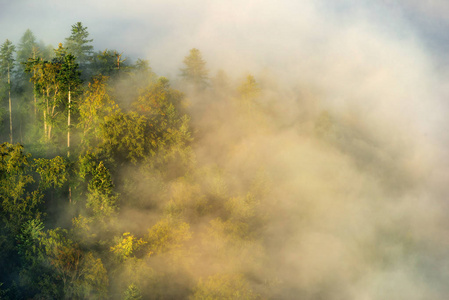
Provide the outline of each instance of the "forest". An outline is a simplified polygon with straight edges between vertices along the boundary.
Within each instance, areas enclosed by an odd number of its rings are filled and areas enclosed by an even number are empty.
[[[87,28],[79,21],[67,30],[67,38],[55,48],[38,41],[30,29],[25,32],[16,46],[7,39],[0,47],[0,299],[387,299],[392,289],[379,289],[365,275],[389,281],[390,270],[416,270],[403,274],[429,274],[433,272],[425,258],[431,250],[421,247],[427,236],[410,234],[409,229],[419,212],[409,212],[406,217],[396,211],[402,200],[419,185],[423,168],[403,152],[407,142],[391,144],[354,112],[335,112],[322,105],[320,92],[302,82],[288,91],[268,72],[255,75],[241,71],[241,77],[232,78],[221,70],[211,73],[200,49],[186,49],[185,59],[179,62],[179,75],[170,79],[153,73],[149,60],[132,60],[119,50],[95,50]],[[356,297],[364,293],[378,295],[373,298]]]

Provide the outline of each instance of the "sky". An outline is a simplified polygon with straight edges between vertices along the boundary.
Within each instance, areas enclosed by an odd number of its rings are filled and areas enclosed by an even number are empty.
[[[431,80],[424,88],[433,89],[433,83],[441,87],[449,65],[449,13],[449,3],[443,0],[424,1],[414,0],[321,0],[317,1],[305,0],[266,0],[262,1],[250,0],[209,1],[203,0],[163,0],[96,1],[80,0],[75,2],[64,0],[0,0],[0,42],[10,38],[16,45],[26,29],[31,29],[38,39],[55,47],[70,35],[71,26],[79,21],[87,27],[96,50],[113,49],[124,53],[124,57],[148,59],[156,74],[173,78],[178,76],[183,59],[193,47],[200,49],[212,73],[222,69],[234,76],[246,73],[256,73],[268,69],[278,76],[292,77],[290,74],[327,85],[344,86],[334,77],[355,76],[354,79],[344,77],[346,81],[360,79],[361,73],[374,74],[373,69],[385,66],[393,72],[377,71],[391,74],[399,71],[400,80],[407,77],[411,80]],[[403,84],[414,85],[411,81]],[[420,78],[411,79],[412,75]]]
[[[269,64],[278,56],[302,46],[298,41],[320,42],[340,31],[341,27],[358,26],[360,21],[365,21],[371,29],[402,38],[415,38],[431,54],[437,56],[437,60],[447,61],[445,54],[449,48],[449,18],[445,12],[449,11],[449,4],[443,0],[426,1],[410,0],[391,1],[387,0],[365,1],[344,0],[296,1],[288,0],[276,1],[270,0],[260,1],[248,0],[242,1],[194,0],[190,1],[168,0],[163,1],[155,0],[104,1],[30,0],[0,0],[0,40],[9,39],[16,43],[27,28],[31,29],[38,38],[55,47],[70,34],[70,26],[79,21],[87,26],[97,50],[106,48],[124,51],[128,56],[149,59],[155,66],[163,71],[173,72],[173,65],[169,64],[168,71],[162,66],[168,63],[158,61],[170,54],[173,62],[178,64],[189,48],[198,47],[212,59],[227,54],[233,61],[246,60],[256,49],[262,56],[261,60]]]

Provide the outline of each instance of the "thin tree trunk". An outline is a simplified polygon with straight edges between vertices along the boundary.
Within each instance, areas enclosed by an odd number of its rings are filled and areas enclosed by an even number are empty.
[[[43,115],[44,119],[44,136],[46,140],[47,137],[47,117],[46,110],[44,110],[43,113],[44,117]]]
[[[37,119],[37,103],[35,87],[36,85],[33,81],[33,91],[34,105],[34,109],[35,119]],[[35,58],[36,50],[33,46],[33,61]],[[33,79],[35,76],[35,72],[36,74],[35,68],[33,68]]]
[[[56,96],[54,96],[53,101],[53,105],[51,111],[52,112],[48,114],[51,116],[52,120],[54,120],[55,116],[56,100]],[[48,141],[52,140],[51,139],[51,136],[52,124],[49,124],[48,127]]]
[[[70,138],[71,114],[71,92],[70,87],[69,85],[68,94],[68,121],[67,138],[67,146],[68,150],[67,155],[69,158],[70,154]]]
[[[46,108],[43,112],[44,116],[44,133],[45,139],[47,142],[47,137],[48,125],[47,121],[48,107],[48,96],[47,94],[46,101]]]
[[[8,64],[8,85],[9,103],[9,108],[10,126],[10,142],[12,145],[13,141],[12,122],[12,110],[11,95],[11,91],[10,74],[10,69]]]
[[[67,148],[68,148],[67,152],[67,156],[70,157],[70,139],[71,113],[71,90],[69,85],[68,94],[68,121],[67,140]],[[71,195],[71,191],[70,180],[69,183],[69,201],[70,205],[72,201]]]

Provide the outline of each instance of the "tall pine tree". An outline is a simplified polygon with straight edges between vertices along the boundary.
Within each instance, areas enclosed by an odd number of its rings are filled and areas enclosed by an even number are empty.
[[[189,54],[184,60],[185,68],[181,68],[181,75],[184,80],[188,83],[193,85],[196,89],[201,89],[205,88],[208,84],[208,71],[206,68],[206,63],[203,59],[201,53],[197,48],[191,49]]]
[[[94,40],[92,39],[88,39],[89,35],[87,27],[83,27],[82,22],[78,22],[72,26],[71,33],[70,37],[66,38],[65,48],[66,48],[68,53],[76,57],[77,63],[79,63],[81,71],[88,71],[89,64],[92,62],[93,50],[93,46],[89,44]]]
[[[0,49],[0,70],[3,83],[6,79],[8,93],[9,105],[9,114],[10,136],[10,143],[13,144],[13,138],[12,115],[11,91],[11,73],[14,66],[14,58],[13,56],[15,51],[15,47],[12,42],[7,39],[2,45]]]

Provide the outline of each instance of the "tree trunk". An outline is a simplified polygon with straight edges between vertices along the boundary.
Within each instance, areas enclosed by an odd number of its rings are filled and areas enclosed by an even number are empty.
[[[46,109],[43,110],[44,118],[44,135],[46,142],[47,140],[48,123],[47,121],[48,107],[48,96],[47,94],[46,101]]]
[[[35,87],[36,85],[33,81],[33,90],[34,106],[34,111],[35,119],[37,119],[37,105],[36,92]],[[34,46],[33,47],[33,61],[35,58],[36,50]],[[36,74],[35,68],[33,68],[33,78],[35,78],[35,72]]]
[[[68,121],[67,140],[67,149],[68,147],[67,153],[67,157],[70,157],[70,139],[71,113],[71,90],[69,85],[68,92]],[[69,201],[70,205],[72,201],[71,195],[71,191],[70,180],[69,183]]]
[[[10,127],[10,142],[12,145],[13,141],[12,122],[12,110],[11,95],[11,91],[10,74],[10,69],[8,64],[8,85],[9,103],[9,109]]]
[[[71,90],[69,85],[68,92],[68,121],[67,138],[67,155],[69,158],[70,154],[70,133],[71,127],[70,129],[71,123]]]

